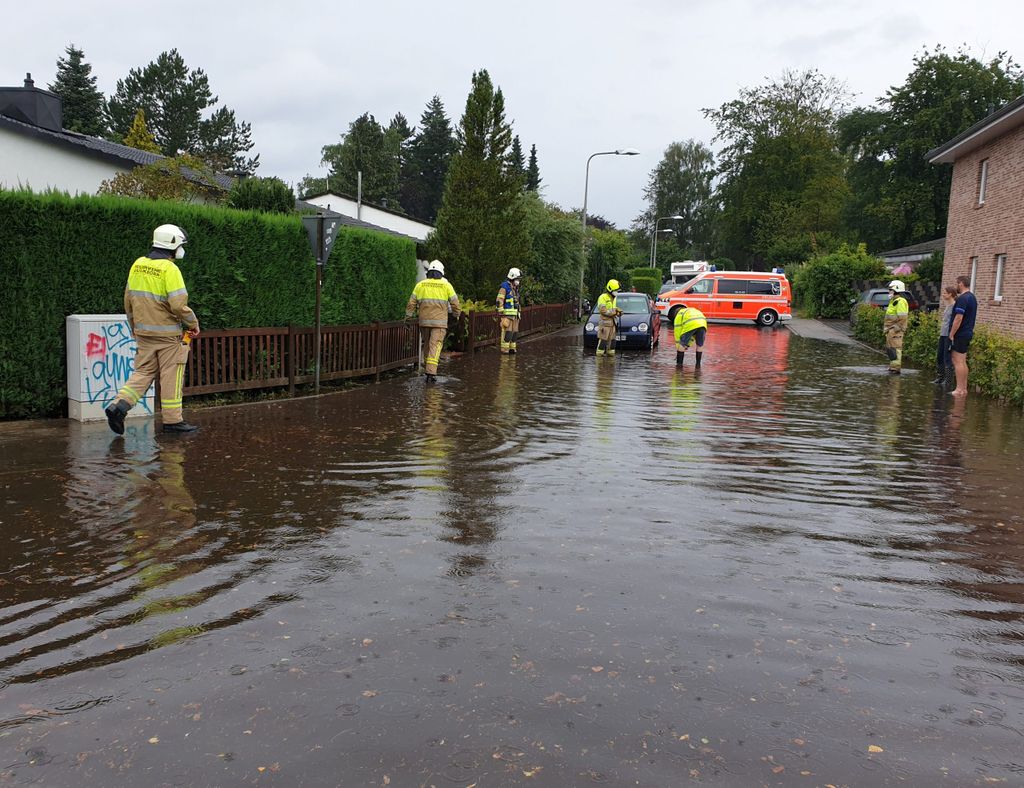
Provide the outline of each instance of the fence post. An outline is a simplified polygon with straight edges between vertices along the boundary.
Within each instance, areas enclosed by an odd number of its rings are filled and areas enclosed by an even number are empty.
[[[375,377],[375,382],[380,382],[381,370],[382,346],[382,341],[383,335],[380,321],[375,321],[374,342],[374,355]]]
[[[288,381],[288,389],[290,397],[294,397],[295,393],[295,352],[296,354],[294,327],[290,322],[288,326],[286,357],[286,374]]]
[[[467,355],[472,355],[475,350],[475,332],[476,334],[475,317],[476,313],[471,310],[468,314],[467,324],[468,322],[468,332],[466,344],[466,351]]]

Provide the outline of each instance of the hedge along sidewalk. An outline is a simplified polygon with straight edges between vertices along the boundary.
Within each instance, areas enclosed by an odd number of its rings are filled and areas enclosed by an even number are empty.
[[[66,402],[65,319],[68,314],[122,314],[125,282],[132,261],[149,251],[153,228],[166,222],[181,225],[189,235],[185,258],[180,265],[202,329],[238,328],[313,323],[315,266],[299,215],[285,216],[168,201],[152,201],[108,196],[96,197],[0,190],[0,248],[4,293],[0,319],[0,419],[60,415]],[[411,240],[354,228],[342,228],[325,269],[323,305],[325,323],[348,324],[401,319],[416,277],[415,243]]]
[[[1024,407],[1024,341],[1011,338],[980,325],[976,330],[968,352],[969,380],[972,388],[1011,404]],[[926,368],[934,367],[939,336],[939,313],[911,312],[907,334],[904,339],[904,357]],[[865,343],[880,347],[884,345],[883,328],[885,310],[862,304],[856,312],[854,336]]]

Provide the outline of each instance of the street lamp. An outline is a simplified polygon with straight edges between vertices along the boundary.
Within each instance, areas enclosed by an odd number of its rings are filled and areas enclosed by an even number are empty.
[[[657,234],[659,232],[658,227],[661,221],[670,220],[682,220],[685,218],[680,215],[671,215],[673,216],[661,217],[656,220],[656,229],[652,236],[652,246],[650,267],[654,268],[657,267],[656,258]]]
[[[590,155],[587,160],[586,169],[584,197],[582,212],[583,248],[584,258],[580,276],[579,299],[579,315],[582,316],[582,305],[584,285],[584,273],[586,266],[586,238],[587,216],[587,202],[589,183],[589,168],[591,160],[596,157],[606,155],[629,156],[634,156],[639,154],[639,150],[632,148],[625,148],[609,151],[596,152]]]

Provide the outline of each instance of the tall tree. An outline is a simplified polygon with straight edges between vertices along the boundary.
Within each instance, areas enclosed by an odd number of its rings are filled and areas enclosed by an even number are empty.
[[[504,97],[500,88],[495,89],[487,70],[473,73],[472,86],[457,132],[458,151],[453,158],[436,224],[436,230],[428,241],[429,253],[445,262],[450,278],[461,293],[472,298],[491,298],[508,267],[529,259],[530,243],[520,181],[507,173],[506,164],[512,141],[511,127],[506,119]]]
[[[222,107],[204,117],[220,100],[212,94],[207,75],[200,69],[190,70],[176,49],[159,54],[156,60],[141,68],[132,69],[124,79],[119,80],[114,94],[107,102],[107,120],[112,138],[119,141],[127,135],[138,109],[143,109],[155,138],[163,154],[169,156],[188,153],[219,169],[250,173],[259,166],[259,156],[250,157],[246,155],[253,147],[250,124],[237,122],[233,111]]]
[[[528,164],[526,170],[526,181],[525,188],[529,191],[538,192],[542,180],[539,174],[539,170],[536,144],[532,144]]]
[[[524,154],[519,136],[515,135],[513,138],[507,161],[507,170],[510,176],[517,178],[525,185],[526,165]]]
[[[329,166],[331,188],[336,191],[356,196],[360,171],[362,174],[362,198],[367,201],[397,207],[399,192],[400,158],[400,130],[393,126],[386,130],[370,113],[365,113],[350,124],[349,129],[340,143],[324,146],[322,150],[323,160]]]
[[[65,50],[66,57],[57,59],[57,68],[54,82],[47,87],[61,97],[63,106],[63,127],[71,131],[101,137],[106,131],[103,94],[96,87],[97,78],[92,75],[92,66],[84,60],[84,52],[70,43]]]
[[[717,126],[716,140],[725,141],[719,159],[721,212],[719,216],[723,249],[729,256],[745,262],[755,257],[778,264],[803,259],[815,251],[827,251],[837,243],[837,235],[841,230],[841,210],[846,198],[845,159],[839,150],[835,123],[849,100],[845,85],[814,70],[801,72],[785,71],[781,78],[755,88],[742,88],[738,98],[703,113]]]
[[[847,212],[849,223],[872,248],[895,248],[945,235],[952,167],[931,165],[925,158],[925,152],[951,139],[1021,92],[1022,69],[1004,52],[985,62],[960,49],[954,56],[937,46],[933,51],[925,51],[914,58],[914,67],[902,85],[892,86],[878,102],[879,108],[858,108],[839,123],[841,146],[851,159],[850,180],[853,196]]]
[[[711,252],[711,229],[715,205],[713,185],[715,174],[713,153],[705,144],[692,140],[674,142],[668,146],[660,162],[651,172],[643,194],[649,206],[635,221],[634,226],[643,230],[649,242],[659,218],[678,215],[684,218],[662,225],[673,230],[677,244],[684,249],[693,249],[695,255],[705,259]]]
[[[140,108],[136,113],[134,120],[130,129],[123,141],[126,146],[157,154],[161,153],[159,146],[156,142],[146,123],[144,110]]]
[[[429,223],[434,223],[441,204],[445,181],[456,145],[450,121],[440,98],[435,95],[428,103],[420,119],[419,130],[410,143],[407,172],[402,193],[402,206],[409,214]]]

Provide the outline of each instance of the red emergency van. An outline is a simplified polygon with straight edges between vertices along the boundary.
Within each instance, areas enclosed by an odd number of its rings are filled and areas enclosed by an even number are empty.
[[[671,291],[659,295],[656,301],[656,308],[671,324],[679,308],[691,306],[701,310],[709,320],[729,320],[750,321],[762,326],[773,326],[779,321],[792,320],[790,285],[784,273],[724,271],[707,271],[699,274],[679,290]]]

